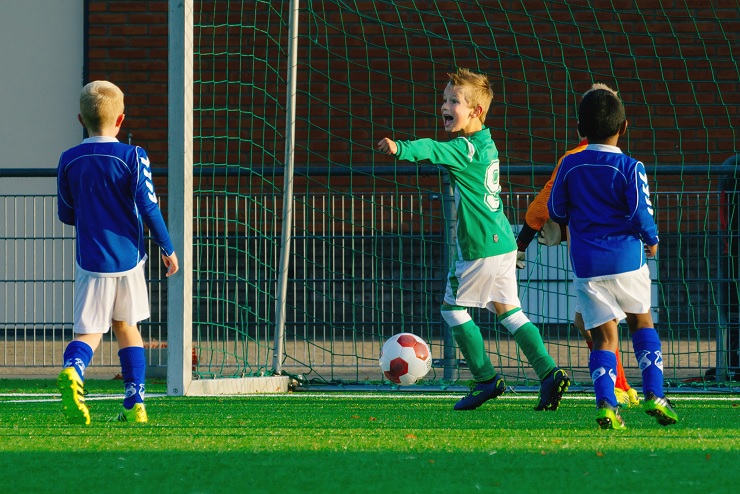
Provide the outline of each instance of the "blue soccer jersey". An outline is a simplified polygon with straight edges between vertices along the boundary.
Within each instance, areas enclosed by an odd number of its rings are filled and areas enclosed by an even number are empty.
[[[585,150],[564,158],[557,173],[548,204],[549,216],[558,223],[568,225],[570,232],[570,252],[572,265],[575,276],[582,279],[609,278],[619,274],[638,270],[646,261],[644,245],[655,245],[659,241],[655,223],[646,172],[643,163],[623,154],[618,147],[599,144],[589,144]]]
[[[87,272],[104,276],[120,275],[135,268],[146,259],[142,218],[164,255],[172,255],[174,250],[159,207],[153,184],[149,159],[142,148],[121,143],[113,137],[90,137],[61,155],[58,167],[58,216],[63,223],[76,226],[76,260],[79,267]]]

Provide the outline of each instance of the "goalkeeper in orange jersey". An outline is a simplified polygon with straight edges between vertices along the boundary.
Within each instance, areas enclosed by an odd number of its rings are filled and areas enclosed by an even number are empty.
[[[525,223],[517,237],[517,267],[522,270],[525,266],[525,250],[539,231],[539,243],[549,246],[559,245],[563,239],[567,239],[567,231],[565,226],[558,225],[550,220],[547,204],[558,169],[564,157],[584,150],[588,144],[587,139],[579,135],[580,141],[578,145],[561,156],[549,180],[528,207],[525,216]],[[615,385],[615,392],[618,402],[625,407],[639,404],[639,399],[637,391],[630,387],[626,379],[618,350],[616,354],[617,362],[617,379]],[[586,331],[580,309],[577,304],[574,319],[574,325],[585,339],[589,350],[594,349],[590,330]],[[606,85],[597,83],[592,85],[590,90],[603,89],[617,93]]]

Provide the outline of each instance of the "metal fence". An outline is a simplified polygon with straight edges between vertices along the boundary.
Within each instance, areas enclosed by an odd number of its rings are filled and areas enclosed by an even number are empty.
[[[295,196],[297,216],[291,273],[291,305],[288,314],[285,369],[293,374],[311,374],[325,380],[376,378],[377,357],[383,338],[401,330],[414,331],[430,340],[439,367],[456,367],[456,379],[464,375],[446,337],[437,311],[447,266],[444,216],[420,213],[441,210],[439,194],[370,193],[353,195],[309,194]],[[728,201],[721,190],[691,192],[662,190],[654,194],[661,240],[658,261],[650,264],[654,281],[653,314],[664,344],[666,378],[678,383],[725,381],[737,367],[737,328],[736,231],[729,236],[719,210]],[[72,337],[72,294],[74,275],[74,230],[57,220],[55,195],[0,195],[0,375],[52,376],[61,364],[64,347]],[[194,324],[195,372],[207,376],[260,371],[269,365],[272,345],[274,272],[268,262],[278,258],[276,239],[257,232],[244,238],[215,229],[201,229],[194,240],[196,272],[194,279]],[[528,252],[528,268],[519,273],[523,308],[540,328],[556,360],[573,371],[576,380],[588,381],[587,351],[570,325],[573,300],[566,248],[540,248],[535,242]],[[151,371],[164,373],[167,362],[166,285],[156,246],[150,245],[153,259],[146,263],[153,317],[141,323]],[[508,335],[501,333],[494,315],[484,311],[477,315],[497,364],[510,375],[527,378]],[[242,215],[248,218],[278,201],[274,195],[242,201],[234,198],[209,195],[194,200],[199,211],[253,208]],[[118,370],[117,347],[108,334],[95,355],[91,371],[113,376]],[[522,215],[533,193],[502,194],[511,218]],[[417,224],[423,220],[424,228],[405,232],[397,223]],[[340,212],[349,230],[338,228],[334,213]],[[366,218],[391,228],[370,228]],[[207,264],[219,265],[221,275],[208,269]],[[235,323],[244,329],[234,334],[229,330]],[[247,314],[233,315],[234,304]],[[226,275],[232,264],[242,271]],[[635,364],[627,351],[625,365]],[[159,197],[165,212],[167,195]]]
[[[56,217],[56,195],[0,195],[0,284],[0,374],[9,375],[48,376],[61,366],[64,348],[72,337],[75,252],[74,229],[61,223]],[[152,318],[141,323],[142,332],[151,348],[149,359],[155,366],[164,361],[164,351],[157,342],[166,341],[163,323],[165,317],[163,272],[157,262],[147,262],[147,271],[152,308]],[[116,348],[109,333],[95,355],[94,362],[106,374],[120,367]]]

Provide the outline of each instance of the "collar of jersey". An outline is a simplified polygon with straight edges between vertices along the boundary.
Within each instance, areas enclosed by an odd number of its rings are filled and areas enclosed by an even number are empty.
[[[603,144],[588,144],[586,149],[589,150],[605,152],[621,153],[620,147]]]
[[[118,142],[118,141],[115,137],[105,136],[92,136],[94,137],[90,137],[83,139],[82,143],[93,143],[114,142]]]

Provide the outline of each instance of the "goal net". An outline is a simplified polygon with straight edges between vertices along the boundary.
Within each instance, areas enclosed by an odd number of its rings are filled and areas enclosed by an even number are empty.
[[[740,8],[727,3],[720,7],[677,5],[669,9],[656,2],[636,2],[627,10],[606,1],[468,2],[210,1],[192,3],[192,37],[180,33],[184,54],[192,50],[192,99],[183,98],[183,114],[192,116],[192,161],[183,174],[192,173],[192,209],[183,216],[193,235],[182,237],[192,245],[192,281],[182,288],[187,304],[192,302],[192,323],[183,325],[192,346],[182,345],[183,373],[191,372],[194,379],[246,378],[284,374],[302,383],[383,384],[377,361],[383,341],[397,332],[412,332],[429,342],[435,362],[424,383],[443,387],[471,377],[438,312],[450,259],[454,207],[446,174],[440,168],[397,161],[374,150],[379,139],[447,139],[440,118],[441,93],[449,73],[461,66],[490,76],[496,94],[486,121],[500,152],[505,210],[515,230],[523,223],[525,208],[548,178],[559,156],[577,144],[576,117],[580,95],[597,81],[616,89],[626,106],[630,129],[619,144],[623,151],[643,161],[649,173],[661,241],[657,260],[649,262],[654,283],[653,313],[663,344],[666,379],[675,386],[717,386],[728,380],[738,365],[736,165],[740,70],[737,37]],[[574,304],[566,247],[543,247],[534,242],[527,251],[527,268],[518,272],[523,309],[541,330],[551,355],[579,383],[590,384],[587,348],[571,324]],[[536,378],[495,316],[485,311],[474,311],[494,364],[514,386],[537,385]],[[626,328],[622,327],[623,359],[629,382],[640,383]],[[170,203],[178,201],[177,191],[170,191]]]

